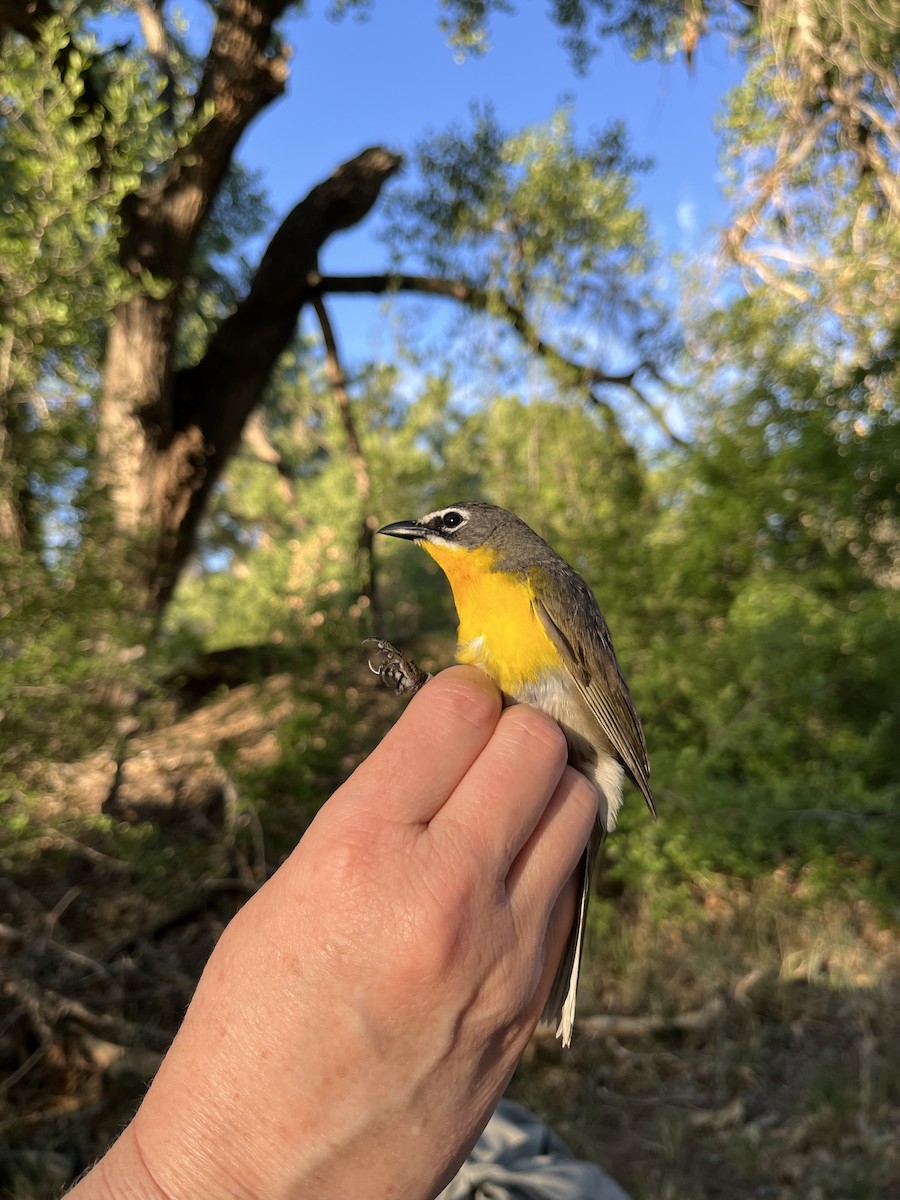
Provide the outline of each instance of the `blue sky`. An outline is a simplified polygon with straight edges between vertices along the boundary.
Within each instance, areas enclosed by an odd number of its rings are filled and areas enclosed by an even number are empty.
[[[577,131],[586,133],[613,120],[625,120],[634,153],[654,159],[655,168],[639,182],[640,198],[650,212],[654,233],[664,250],[696,255],[706,241],[708,228],[724,219],[725,209],[719,186],[714,120],[726,92],[738,81],[740,70],[721,37],[701,43],[692,73],[681,58],[669,64],[632,61],[619,44],[608,42],[582,78],[574,74],[556,30],[536,4],[520,3],[520,15],[494,18],[488,54],[459,62],[438,29],[438,1],[376,0],[367,19],[328,20],[324,0],[306,16],[291,16],[283,27],[293,52],[287,95],[260,114],[240,145],[239,158],[262,175],[277,221],[319,180],[367,145],[380,144],[404,152],[431,130],[466,121],[471,102],[492,104],[502,125],[512,130],[543,121],[566,99],[572,104]],[[382,269],[386,252],[373,236],[378,221],[377,210],[364,225],[332,239],[323,253],[322,267],[329,272],[358,272]],[[378,303],[356,298],[331,301],[347,361],[372,354],[378,343]]]
[[[322,4],[312,6],[312,16],[290,18],[284,28],[294,50],[287,96],[271,105],[254,123],[240,146],[243,163],[261,172],[279,217],[339,162],[373,143],[404,151],[427,132],[466,119],[470,102],[492,103],[502,124],[513,129],[544,121],[566,97],[572,100],[577,127],[583,131],[623,118],[635,152],[654,159],[657,167],[641,182],[641,198],[649,208],[656,233],[666,249],[695,249],[695,237],[725,214],[718,181],[714,117],[727,90],[737,82],[740,72],[721,37],[702,44],[692,73],[681,58],[670,64],[632,62],[619,44],[608,43],[582,79],[573,73],[555,28],[534,5],[520,4],[524,15],[494,18],[491,49],[484,57],[458,62],[443,40],[437,24],[438,2],[376,0],[368,19],[334,22],[325,18]],[[379,265],[378,251],[365,227],[333,240],[324,263],[329,270],[356,270]]]
[[[650,172],[638,178],[638,196],[649,212],[653,233],[663,251],[696,259],[709,244],[711,231],[727,217],[720,187],[715,119],[726,94],[742,74],[721,35],[702,40],[691,72],[681,56],[670,63],[634,62],[617,42],[607,42],[584,76],[575,75],[557,31],[535,0],[519,0],[519,14],[493,17],[489,52],[462,62],[447,45],[438,26],[440,0],[374,0],[366,18],[327,19],[332,0],[308,0],[305,16],[292,13],[280,26],[293,51],[286,95],[271,104],[248,129],[238,148],[238,159],[259,174],[274,214],[267,238],[294,204],[340,163],[369,145],[380,144],[403,154],[430,131],[467,121],[471,104],[492,105],[501,125],[511,131],[546,121],[563,102],[571,105],[577,135],[622,119],[634,153],[656,163]],[[333,298],[330,303],[346,361],[353,363],[385,351],[390,344],[379,301],[363,298]],[[378,207],[365,223],[330,240],[320,264],[331,273],[379,271],[385,267],[385,249],[374,235],[378,224]],[[190,24],[189,39],[197,52],[204,53],[211,28],[210,10],[196,0],[185,0],[183,12]],[[135,16],[125,11],[118,17],[140,37]],[[263,243],[243,248],[252,264],[260,255]]]

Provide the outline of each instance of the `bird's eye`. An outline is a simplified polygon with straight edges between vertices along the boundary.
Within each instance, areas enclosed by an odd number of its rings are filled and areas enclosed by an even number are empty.
[[[463,516],[458,511],[451,511],[444,514],[442,518],[442,525],[444,529],[454,529],[460,526],[464,520]]]

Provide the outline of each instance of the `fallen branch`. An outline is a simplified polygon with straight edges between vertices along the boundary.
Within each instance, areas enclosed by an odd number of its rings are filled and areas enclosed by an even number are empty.
[[[80,967],[111,982],[110,972],[103,965],[84,953],[70,948],[42,933],[17,929],[0,921],[0,940],[22,947],[35,947],[39,950],[46,950],[62,958],[74,966]]]
[[[46,1030],[56,1030],[68,1022],[93,1033],[108,1036],[116,1041],[139,1047],[145,1046],[148,1040],[162,1051],[167,1048],[170,1038],[166,1033],[138,1025],[124,1018],[94,1012],[81,1002],[34,984],[29,980],[19,977],[5,980],[2,991],[23,1006],[43,1037]]]
[[[252,896],[262,884],[242,879],[225,878],[202,881],[194,893],[179,905],[113,942],[104,952],[103,961],[110,962],[142,940],[152,941],[161,934],[182,923],[202,909],[211,896],[227,892],[237,892]]]
[[[717,995],[699,1009],[669,1016],[659,1015],[633,1016],[622,1014],[600,1014],[583,1018],[577,1022],[576,1029],[582,1039],[620,1038],[639,1037],[676,1032],[684,1032],[710,1028],[725,1010],[725,1003],[722,997]],[[552,1041],[555,1035],[550,1027],[538,1029],[536,1036],[543,1041]]]
[[[134,1074],[145,1080],[153,1077],[161,1064],[163,1057],[163,1053],[139,1047],[126,1046],[86,1033],[81,1040],[81,1044],[97,1068],[109,1077],[116,1077],[125,1074]]]
[[[14,1010],[14,1017],[27,1015],[34,1030],[38,1035],[39,1043],[33,1052],[14,1070],[0,1080],[0,1095],[7,1093],[37,1065],[48,1053],[53,1043],[53,1027],[46,1020],[37,999],[29,994],[20,995],[8,985],[3,990],[8,994],[12,994],[19,1002],[18,1008]]]

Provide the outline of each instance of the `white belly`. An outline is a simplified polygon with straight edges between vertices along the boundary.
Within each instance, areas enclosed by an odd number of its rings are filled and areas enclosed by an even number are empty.
[[[544,712],[558,722],[566,734],[570,749],[570,762],[596,785],[600,794],[599,818],[606,833],[614,829],[622,798],[624,771],[611,749],[610,743],[593,713],[588,709],[575,684],[567,674],[544,674],[539,681],[525,685],[515,699],[530,704]]]

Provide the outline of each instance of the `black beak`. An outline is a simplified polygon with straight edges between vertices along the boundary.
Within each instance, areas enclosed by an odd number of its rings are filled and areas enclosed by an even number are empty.
[[[420,540],[428,533],[427,528],[416,521],[398,521],[379,529],[377,533],[410,540]]]

